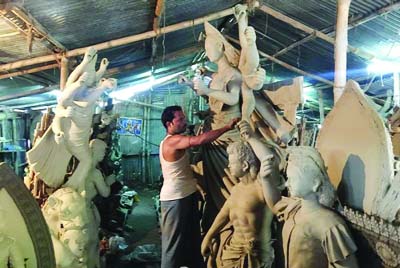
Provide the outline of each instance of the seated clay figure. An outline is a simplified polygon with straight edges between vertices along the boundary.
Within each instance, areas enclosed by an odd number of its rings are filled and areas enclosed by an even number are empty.
[[[271,164],[271,156],[264,156],[261,167],[263,190],[268,204],[280,221],[284,221],[282,234],[286,268],[305,268],[358,267],[355,252],[357,248],[343,219],[329,207],[333,204],[335,197],[334,189],[330,182],[321,156],[313,147],[299,147],[287,148],[288,154],[286,172],[288,189],[291,197],[283,197],[270,180]]]
[[[105,178],[100,170],[96,168],[97,164],[103,160],[107,146],[107,145],[103,140],[96,139],[91,140],[89,145],[92,155],[92,166],[89,172],[88,176],[85,181],[86,185],[86,200],[90,203],[97,194],[101,195],[103,197],[108,197],[110,193],[110,188],[111,184],[115,182],[115,175],[111,175]]]
[[[87,229],[89,233],[88,249],[88,267],[97,267],[100,262],[100,257],[98,249],[99,240],[98,235],[98,231],[101,219],[97,208],[92,201],[94,197],[98,194],[103,197],[109,197],[111,189],[110,188],[111,184],[115,182],[115,175],[111,175],[104,178],[102,173],[97,167],[98,163],[102,161],[105,155],[107,145],[104,141],[97,139],[91,140],[89,145],[92,156],[92,166],[85,181],[86,187],[85,197],[89,211],[89,223],[91,227]]]
[[[9,236],[6,234],[7,230],[5,225],[2,220],[0,222],[0,268],[5,268],[10,267],[9,264],[10,264],[15,268],[23,268],[25,267],[24,263],[24,259],[20,251],[17,246],[14,238]],[[5,215],[4,211],[0,208],[0,219],[1,219],[4,219]]]
[[[242,141],[238,141],[229,145],[227,150],[229,155],[229,170],[231,175],[239,179],[240,182],[233,187],[230,195],[215,219],[211,227],[204,238],[202,245],[202,255],[207,256],[212,252],[215,258],[216,253],[211,251],[213,250],[212,241],[225,226],[230,223],[233,228],[233,233],[222,246],[222,253],[220,259],[216,263],[221,263],[221,267],[271,267],[274,257],[274,253],[271,243],[271,223],[273,216],[271,211],[266,204],[262,190],[260,178],[258,176],[259,166],[259,162],[249,144]],[[263,151],[273,155],[274,152],[263,144]],[[276,183],[280,182],[278,174],[276,178]]]

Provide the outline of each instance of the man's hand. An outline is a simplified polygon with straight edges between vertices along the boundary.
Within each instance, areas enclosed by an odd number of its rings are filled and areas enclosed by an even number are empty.
[[[229,129],[230,130],[234,129],[236,125],[241,119],[239,118],[236,118],[232,119],[230,123],[227,125]]]
[[[201,79],[194,79],[193,82],[193,87],[197,94],[197,95],[201,96],[208,95],[211,91],[205,84],[203,80]]]
[[[245,120],[241,120],[238,124],[238,125],[240,132],[241,137],[246,141],[254,135],[253,131],[249,123]]]
[[[273,173],[274,167],[274,157],[272,154],[268,154],[270,155],[267,155],[260,161],[261,163],[259,174],[261,179],[266,179]]]

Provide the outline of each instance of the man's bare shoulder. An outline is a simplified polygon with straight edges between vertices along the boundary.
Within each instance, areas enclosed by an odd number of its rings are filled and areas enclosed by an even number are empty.
[[[171,150],[171,149],[174,150],[174,149],[178,150],[179,149],[175,147],[180,145],[178,144],[181,143],[183,139],[187,139],[187,136],[179,134],[174,134],[176,135],[172,135],[166,138],[163,143],[163,146]]]

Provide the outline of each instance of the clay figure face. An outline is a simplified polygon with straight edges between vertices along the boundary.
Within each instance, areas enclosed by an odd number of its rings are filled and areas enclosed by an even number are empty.
[[[290,195],[290,196],[303,198],[309,194],[314,191],[313,190],[314,184],[312,179],[307,177],[307,173],[303,172],[305,171],[300,169],[295,165],[291,164],[289,164],[287,168],[286,174],[288,179],[287,180],[286,185],[289,191]]]
[[[230,173],[237,178],[240,178],[244,176],[245,174],[244,168],[243,165],[244,165],[243,161],[240,161],[238,153],[236,149],[235,151],[229,153],[229,158],[228,156],[229,161],[229,165],[228,165]]]
[[[93,160],[96,164],[97,163],[103,160],[105,155],[106,149],[106,147],[105,146],[97,145],[96,147],[96,145],[92,148],[93,152]]]
[[[60,241],[67,245],[71,252],[72,253],[77,257],[81,257],[84,255],[85,247],[88,243],[87,230],[85,229],[81,230],[69,230],[64,233],[61,238]]]
[[[215,62],[219,60],[223,55],[223,46],[221,42],[215,40],[215,39],[208,37],[205,40],[205,48],[206,54],[209,59],[211,62]]]
[[[113,115],[109,114],[108,113],[103,111],[101,114],[101,125],[104,127],[110,124],[113,118]]]
[[[62,192],[59,190],[51,195],[43,208],[44,213],[46,221],[50,221],[58,226],[62,226],[67,229],[70,227],[82,227],[87,224],[88,221],[87,216],[85,204],[85,199],[76,192]]]
[[[183,111],[175,111],[174,113],[174,117],[172,121],[172,122],[169,123],[169,125],[172,131],[172,133],[177,134],[183,133],[186,129],[187,123],[185,113],[184,115]]]

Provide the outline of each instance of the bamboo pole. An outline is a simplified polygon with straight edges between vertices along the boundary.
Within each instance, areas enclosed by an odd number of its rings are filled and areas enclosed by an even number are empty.
[[[348,25],[348,30],[359,26],[380,16],[384,15],[400,8],[400,2],[397,2],[384,7],[376,11],[371,13],[364,17],[358,18],[354,20],[351,20]],[[292,49],[316,38],[315,34],[313,32],[312,34],[305,37],[283,49],[275,53],[273,56],[276,57],[286,53]],[[330,36],[331,36],[336,33],[333,26],[329,26],[329,27],[319,30],[322,32]]]
[[[61,60],[60,71],[60,90],[63,91],[65,87],[68,76],[68,57],[67,59],[64,55]]]
[[[56,89],[59,87],[52,86],[48,86],[50,87],[45,87],[34,90],[24,91],[17,93],[7,95],[0,97],[0,102],[4,101],[18,98],[30,96],[40,94],[46,93]]]
[[[335,56],[335,62],[334,85],[334,104],[338,101],[344,90],[346,82],[347,64],[347,56],[348,36],[348,21],[349,11],[351,0],[337,0],[337,18],[335,44],[334,54]]]
[[[79,55],[83,55],[89,47],[92,47],[99,51],[124,45],[152,38],[158,35],[152,30],[139,34],[130,36],[108,41],[90,46],[76,49],[64,52],[66,57],[74,57]],[[187,28],[204,23],[205,21],[209,21],[217,19],[234,14],[233,13],[233,9],[229,8],[222,11],[218,12],[199,18],[182,22],[164,27],[159,29],[158,34],[165,34]],[[14,62],[0,65],[0,72],[8,71],[9,70],[42,63],[60,60],[62,56],[61,54],[52,54],[24,60]]]
[[[282,61],[259,50],[259,55],[278,64],[288,69],[301,75],[310,77],[316,80],[324,83],[330,86],[333,86],[333,82],[329,80],[325,79],[321,77],[304,71],[286,63]],[[238,44],[240,44],[239,40],[233,38],[228,36],[226,36],[227,39]]]
[[[37,67],[25,70],[18,71],[10,73],[0,75],[0,79],[10,78],[13,77],[28,74],[37,72],[51,69],[56,68],[60,67],[59,66],[56,62],[55,64],[46,65],[46,66]]]
[[[309,34],[314,35],[319,38],[329,43],[334,44],[335,44],[335,39],[317,30],[303,24],[269,7],[263,4],[260,8],[262,11],[274,17],[279,20],[283,21],[287,23],[295,28],[299,29]],[[375,56],[375,55],[361,49],[353,47],[348,45],[347,50],[358,56],[367,60],[371,60],[376,57]]]

